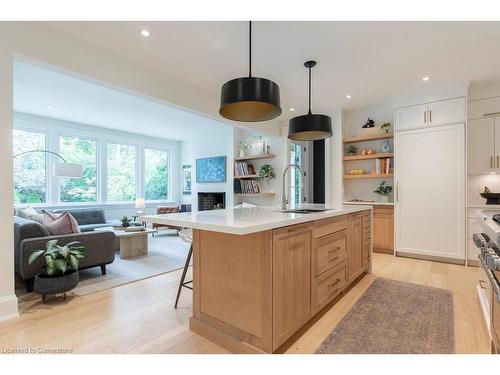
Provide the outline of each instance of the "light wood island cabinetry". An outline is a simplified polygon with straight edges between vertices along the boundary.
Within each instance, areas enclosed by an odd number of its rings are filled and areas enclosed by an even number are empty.
[[[369,272],[371,264],[371,209],[250,234],[240,235],[194,229],[194,253],[193,274],[194,278],[193,313],[190,323],[191,329],[230,351],[244,353],[275,352],[327,305],[342,294],[351,283],[364,272]]]
[[[394,252],[394,206],[374,205],[373,208],[373,251],[382,253],[393,254]]]

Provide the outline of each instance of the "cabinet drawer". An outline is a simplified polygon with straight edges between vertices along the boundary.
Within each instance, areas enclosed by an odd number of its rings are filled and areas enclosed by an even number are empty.
[[[347,284],[347,262],[345,261],[338,266],[325,272],[314,279],[313,288],[314,306],[314,310],[318,311],[321,309],[344,290]]]
[[[347,217],[345,214],[344,216],[336,217],[328,219],[321,220],[314,222],[314,238],[317,238],[333,233],[346,229],[347,229],[348,225]]]
[[[327,270],[339,264],[347,258],[347,230],[342,230],[342,231],[325,236],[314,240],[314,275],[317,276]]]

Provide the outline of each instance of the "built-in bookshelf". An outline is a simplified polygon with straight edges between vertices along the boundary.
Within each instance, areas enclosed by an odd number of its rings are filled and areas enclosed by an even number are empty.
[[[345,154],[343,158],[344,164],[344,179],[376,179],[393,178],[394,174],[394,152],[381,152],[375,149],[380,148],[379,141],[370,149],[376,151],[373,153],[367,153],[351,155]],[[380,134],[373,134],[351,137],[342,139],[344,144],[361,143],[391,139],[393,139],[393,133],[382,133]],[[362,170],[351,166],[350,162],[363,161],[365,160],[372,160],[374,161],[369,170]],[[348,173],[353,169],[354,173]]]
[[[270,197],[276,194],[273,192],[265,192],[262,186],[261,178],[259,175],[257,170],[251,162],[253,160],[257,160],[274,158],[275,154],[262,154],[256,155],[235,158],[234,167],[234,192],[235,196],[246,197],[244,196],[263,197]]]

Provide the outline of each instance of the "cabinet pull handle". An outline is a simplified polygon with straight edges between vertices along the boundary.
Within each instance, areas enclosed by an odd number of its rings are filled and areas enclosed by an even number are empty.
[[[433,122],[432,121],[432,110],[429,110],[429,123]]]
[[[341,280],[337,278],[336,281],[328,285],[329,288],[331,288],[338,284],[340,281]]]
[[[332,249],[328,251],[328,253],[332,253],[337,251],[341,249],[342,248],[338,246],[334,249]]]
[[[490,169],[494,168],[493,167],[493,156],[490,156]]]
[[[496,159],[496,167],[499,168],[500,162],[500,158],[497,154]]]
[[[399,180],[396,184],[396,202],[399,202]]]
[[[426,111],[424,111],[424,123],[426,123]]]
[[[482,115],[485,117],[495,115],[499,115],[500,113],[500,112],[495,112],[491,113],[486,113]]]

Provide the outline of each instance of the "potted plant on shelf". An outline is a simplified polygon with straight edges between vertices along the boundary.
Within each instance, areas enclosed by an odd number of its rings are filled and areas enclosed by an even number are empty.
[[[268,187],[271,181],[271,180],[275,178],[276,176],[275,171],[272,165],[268,164],[264,164],[260,169],[259,172],[259,177],[265,182]]]
[[[357,148],[353,145],[349,145],[346,150],[348,155],[351,156],[355,156],[357,151]]]
[[[385,133],[389,133],[391,129],[392,125],[392,123],[390,122],[384,122],[380,127],[381,131],[384,131]]]
[[[389,201],[389,196],[393,189],[393,187],[388,185],[386,185],[386,181],[382,181],[376,190],[374,190],[375,193],[381,196],[383,202],[388,203]]]
[[[79,261],[84,258],[86,247],[79,242],[71,242],[63,246],[57,245],[58,240],[51,240],[46,243],[46,249],[37,250],[30,255],[27,263],[32,264],[39,256],[44,256],[46,264],[43,268],[43,271],[35,276],[33,290],[42,295],[42,303],[46,303],[46,296],[60,293],[64,293],[64,299],[66,299],[66,292],[76,287],[79,281],[79,275],[78,271],[79,265]]]

